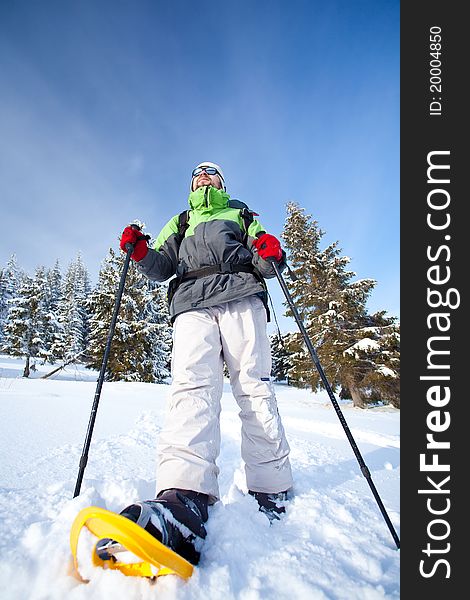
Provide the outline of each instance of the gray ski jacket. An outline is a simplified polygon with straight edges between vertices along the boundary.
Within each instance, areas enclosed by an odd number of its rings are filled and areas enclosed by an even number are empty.
[[[169,285],[169,310],[172,321],[178,314],[190,310],[209,307],[244,297],[257,294],[262,298],[267,309],[266,288],[263,278],[273,278],[275,274],[272,264],[259,256],[253,244],[254,239],[266,232],[244,203],[231,199],[227,193],[211,186],[204,186],[189,194],[189,216],[186,231],[181,236],[179,215],[174,216],[163,228],[145,257],[137,263],[137,268],[149,279],[162,282],[174,276]],[[284,260],[281,269],[286,267]]]

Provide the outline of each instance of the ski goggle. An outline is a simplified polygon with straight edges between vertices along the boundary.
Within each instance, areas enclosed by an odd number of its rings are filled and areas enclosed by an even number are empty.
[[[213,167],[196,167],[192,172],[192,178],[196,177],[202,173],[202,172],[206,172],[209,175],[220,175],[217,169]]]

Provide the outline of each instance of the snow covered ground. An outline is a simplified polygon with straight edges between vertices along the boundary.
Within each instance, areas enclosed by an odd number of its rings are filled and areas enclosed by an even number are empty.
[[[240,430],[237,407],[226,381],[221,420],[223,442],[219,460],[222,501],[213,506],[208,524],[208,536],[201,563],[187,583],[175,576],[161,577],[155,585],[144,579],[128,578],[116,571],[106,571],[83,564],[91,583],[81,584],[67,574],[70,526],[79,510],[92,504],[118,512],[133,500],[154,498],[156,443],[163,419],[167,386],[139,383],[104,383],[90,453],[80,496],[72,499],[80,458],[96,386],[96,373],[72,366],[49,379],[41,380],[40,375],[53,369],[49,366],[42,367],[29,379],[22,379],[23,362],[0,355],[0,597],[4,600],[78,600],[129,599],[195,600],[324,599],[370,600],[400,597],[399,570],[400,555],[326,394],[315,394],[281,385],[276,386],[279,408],[289,440],[296,492],[282,520],[271,525],[248,494],[239,452]],[[399,535],[399,411],[389,406],[360,411],[344,400],[340,406],[394,526]]]

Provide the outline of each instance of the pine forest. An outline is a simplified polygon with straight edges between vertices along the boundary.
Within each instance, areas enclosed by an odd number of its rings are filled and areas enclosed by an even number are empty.
[[[342,254],[338,242],[322,247],[323,232],[316,221],[295,203],[289,202],[282,236],[288,267],[283,274],[290,293],[329,382],[340,399],[350,399],[359,409],[378,402],[400,408],[400,328],[396,318],[388,316],[385,310],[369,314],[366,303],[377,282],[371,279],[359,279],[348,268],[350,259]],[[24,359],[24,377],[28,377],[37,363],[65,366],[73,362],[100,370],[108,337],[117,292],[125,258],[123,253],[110,249],[100,268],[97,284],[93,286],[80,254],[63,273],[58,260],[52,268],[37,267],[33,275],[24,272],[13,254],[0,272],[0,353]],[[106,380],[169,383],[172,343],[172,328],[167,309],[167,285],[149,281],[139,273],[131,261],[107,364]],[[317,392],[323,385],[293,320],[293,331],[271,334],[272,380]],[[286,301],[285,316],[292,316]]]

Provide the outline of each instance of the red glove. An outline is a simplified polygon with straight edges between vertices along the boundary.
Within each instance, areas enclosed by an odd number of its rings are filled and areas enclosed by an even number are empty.
[[[126,244],[130,243],[134,246],[134,250],[130,257],[137,262],[144,258],[148,251],[147,241],[150,237],[144,234],[138,229],[128,226],[123,231],[120,241],[120,248],[125,252],[127,252]]]
[[[259,256],[265,260],[273,259],[278,262],[281,262],[283,255],[280,242],[275,236],[265,233],[258,238],[254,240],[253,245],[257,248]]]

